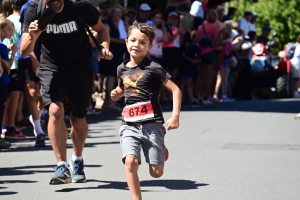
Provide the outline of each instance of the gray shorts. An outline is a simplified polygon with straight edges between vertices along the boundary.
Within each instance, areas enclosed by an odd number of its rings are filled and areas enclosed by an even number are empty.
[[[122,160],[125,164],[125,159],[127,155],[135,155],[138,159],[138,160],[141,165],[141,149],[143,149],[144,155],[147,163],[151,164],[160,165],[164,164],[164,150],[165,152],[164,138],[166,130],[163,124],[158,122],[153,123],[143,124],[127,125],[122,125],[119,132],[121,137],[120,143],[123,153]]]

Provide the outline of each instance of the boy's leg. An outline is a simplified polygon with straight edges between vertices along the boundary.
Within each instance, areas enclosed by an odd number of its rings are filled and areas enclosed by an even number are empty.
[[[127,155],[125,159],[125,164],[126,178],[129,189],[133,200],[141,200],[142,198],[140,186],[140,183],[138,175],[139,162],[137,157],[134,155]]]

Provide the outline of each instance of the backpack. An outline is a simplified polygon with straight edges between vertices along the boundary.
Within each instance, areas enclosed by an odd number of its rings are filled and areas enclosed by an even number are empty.
[[[297,45],[295,44],[290,44],[286,51],[286,58],[287,60],[291,60],[293,58],[295,51]]]
[[[64,2],[69,4],[73,13],[76,17],[76,18],[79,22],[79,23],[84,25],[85,29],[88,33],[99,50],[101,49],[99,44],[98,44],[97,40],[93,35],[89,28],[89,27],[85,22],[85,17],[82,11],[79,6],[80,2],[80,0],[68,0]],[[38,20],[42,14],[45,10],[46,9],[46,5],[44,0],[38,0],[37,17]],[[40,37],[37,41],[37,47],[35,50],[35,54],[38,55],[38,58],[41,54],[41,44]]]
[[[202,48],[213,47],[212,41],[210,37],[211,36],[208,36],[205,28],[205,24],[202,24],[202,27],[205,35],[203,36],[202,37],[199,42],[199,43]]]

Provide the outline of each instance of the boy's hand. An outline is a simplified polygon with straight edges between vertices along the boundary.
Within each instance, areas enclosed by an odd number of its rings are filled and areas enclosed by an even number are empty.
[[[119,98],[119,97],[118,93],[116,89],[115,89],[111,91],[111,98],[113,101],[117,101]]]
[[[179,126],[179,118],[177,117],[172,117],[166,122],[166,126],[167,130],[177,129]]]

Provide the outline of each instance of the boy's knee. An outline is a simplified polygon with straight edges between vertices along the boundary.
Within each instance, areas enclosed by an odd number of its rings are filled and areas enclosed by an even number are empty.
[[[150,175],[154,178],[159,178],[163,175],[163,171],[150,171]]]
[[[130,156],[126,156],[125,163],[125,165],[126,171],[133,172],[137,171],[139,166],[139,162],[136,156],[132,155],[128,155]]]
[[[163,174],[163,166],[156,166],[150,165],[150,175],[154,178],[160,178]]]

